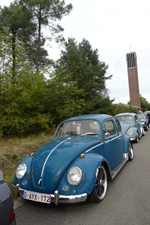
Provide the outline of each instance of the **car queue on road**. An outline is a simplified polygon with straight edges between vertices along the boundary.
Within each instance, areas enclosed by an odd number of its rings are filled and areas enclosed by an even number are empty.
[[[98,114],[78,116],[63,121],[57,128],[52,141],[43,146],[34,153],[21,160],[16,171],[14,185],[23,199],[41,202],[49,204],[53,202],[57,205],[60,203],[73,203],[82,202],[88,200],[95,202],[101,202],[105,197],[107,192],[108,180],[113,180],[127,161],[132,161],[134,157],[134,149],[133,142],[138,143],[140,139],[144,136],[149,127],[149,123],[144,113],[140,112],[138,114],[125,112],[118,114],[114,117],[106,114]],[[4,181],[2,172],[0,170],[0,183],[1,187],[6,185],[8,190],[8,195],[11,202],[11,206],[10,209],[3,204],[1,209],[8,212],[5,219],[8,220],[10,225],[15,225],[16,222],[12,196],[8,187]],[[91,171],[89,176],[87,168]],[[7,190],[1,189],[5,193]],[[1,190],[1,200],[3,195]]]
[[[72,117],[60,123],[55,131],[53,139],[45,145],[40,147],[36,152],[23,158],[19,163],[15,173],[14,186],[18,195],[27,200],[40,202],[50,204],[53,202],[57,205],[60,203],[76,203],[88,200],[95,202],[100,202],[105,198],[107,190],[108,180],[113,180],[127,161],[132,161],[134,156],[133,145],[134,142],[138,143],[140,139],[144,136],[148,127],[145,128],[145,124],[143,124],[136,113],[120,113],[113,117],[113,116],[105,114],[91,114]]]

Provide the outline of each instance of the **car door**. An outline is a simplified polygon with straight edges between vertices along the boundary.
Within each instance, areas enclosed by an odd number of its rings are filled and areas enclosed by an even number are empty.
[[[119,132],[117,126],[114,120],[112,119],[108,119],[110,120],[105,121],[103,125],[104,142],[105,148],[106,158],[108,162],[111,169],[111,170],[115,168],[123,159],[123,135],[121,129]]]

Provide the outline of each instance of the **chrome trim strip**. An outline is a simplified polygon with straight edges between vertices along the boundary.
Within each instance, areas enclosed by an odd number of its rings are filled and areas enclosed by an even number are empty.
[[[64,140],[54,147],[50,153],[48,155],[43,165],[41,173],[40,179],[38,183],[41,182],[41,178],[42,179],[45,167],[46,164],[48,160],[51,155],[55,150],[56,148],[65,142],[69,139],[71,138],[68,138]]]
[[[112,179],[114,179],[119,172],[121,170],[128,160],[125,158],[123,162],[122,161],[120,168],[119,166],[115,173],[111,173],[112,175]]]
[[[96,145],[87,150],[86,149],[86,153],[87,153],[92,150],[96,147],[100,146],[101,145],[105,143],[103,142],[101,143]]]
[[[92,147],[88,150],[87,149],[86,153],[94,149],[94,148],[99,146],[105,143],[112,141],[114,139],[120,138],[124,135],[122,134],[119,135],[114,137],[112,136],[111,135],[110,139],[100,143],[101,144],[98,144]],[[111,138],[112,137],[114,138]]]
[[[123,135],[121,134],[117,136],[113,136],[113,135],[109,137],[108,138],[105,142],[106,143],[111,141],[115,139],[121,138]]]

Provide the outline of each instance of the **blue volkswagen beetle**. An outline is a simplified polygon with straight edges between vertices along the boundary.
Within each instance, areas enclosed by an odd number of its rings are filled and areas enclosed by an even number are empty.
[[[33,201],[36,201],[49,204],[53,201],[56,205],[62,203],[74,203],[83,202],[88,199],[94,202],[100,202],[105,198],[107,190],[108,180],[113,180],[117,174],[127,161],[131,161],[133,158],[133,147],[129,137],[125,135],[123,135],[119,121],[115,118],[109,115],[101,114],[90,114],[70,118],[62,122],[57,128],[52,141],[39,148],[36,152],[23,158],[19,164],[15,175],[14,184],[17,194],[21,194],[22,198]]]
[[[134,142],[138,143],[141,137],[145,135],[145,132],[142,124],[141,124],[139,119],[138,118],[137,114],[133,113],[131,113],[125,112],[127,113],[122,113],[118,114],[115,116],[120,122],[122,129],[123,133],[128,135],[129,136],[131,141]]]

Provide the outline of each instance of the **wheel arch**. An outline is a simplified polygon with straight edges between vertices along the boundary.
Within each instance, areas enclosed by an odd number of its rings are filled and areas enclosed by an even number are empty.
[[[104,161],[101,163],[102,167],[103,165],[106,171],[108,180],[112,180],[112,179],[109,167],[106,161]]]

